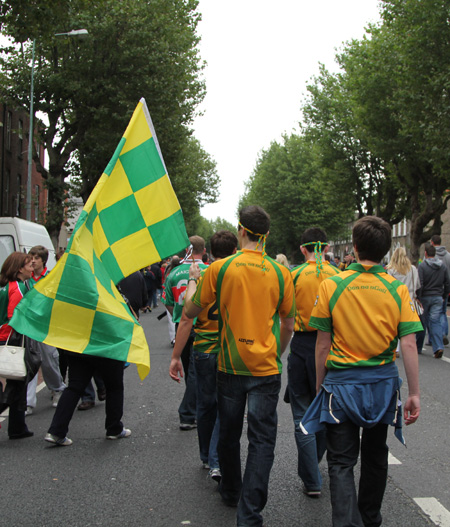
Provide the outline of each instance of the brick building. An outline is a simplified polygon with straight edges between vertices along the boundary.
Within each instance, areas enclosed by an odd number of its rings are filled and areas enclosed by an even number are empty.
[[[0,101],[0,188],[1,192],[0,207],[0,216],[8,216],[26,218],[26,200],[28,169],[28,145],[29,115],[26,110],[14,107]],[[38,172],[33,161],[32,174],[31,220],[40,223],[44,223],[47,207],[47,193],[42,176]],[[45,151],[42,145],[37,145],[40,158],[43,164]]]

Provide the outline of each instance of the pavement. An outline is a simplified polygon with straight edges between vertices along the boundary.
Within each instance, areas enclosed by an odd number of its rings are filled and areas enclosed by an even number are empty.
[[[133,526],[172,527],[187,525],[198,527],[230,527],[235,525],[235,510],[222,504],[215,482],[209,478],[200,461],[196,431],[180,431],[177,409],[185,387],[170,380],[168,370],[172,348],[170,344],[166,318],[158,321],[156,316],[164,311],[160,305],[151,313],[141,314],[141,321],[149,343],[151,358],[151,372],[144,381],[140,381],[134,364],[125,370],[125,390],[124,425],[133,431],[130,438],[113,441],[105,441],[104,418],[104,403],[99,402],[89,411],[74,413],[68,436],[75,442],[69,447],[55,447],[43,441],[53,414],[50,393],[45,387],[39,392],[37,410],[26,420],[35,437],[19,441],[8,441],[5,421],[0,432],[0,459],[1,491],[0,525],[7,527],[79,527],[102,526],[114,527]],[[424,406],[430,407],[423,422],[406,428],[407,451],[389,431],[389,444],[392,448],[394,463],[391,467],[382,511],[385,527],[425,527],[450,524],[433,522],[414,498],[432,496],[449,509],[450,504],[445,503],[450,476],[447,466],[448,451],[436,452],[436,439],[443,448],[448,448],[448,409],[445,423],[440,423],[439,417],[446,400],[440,389],[446,381],[448,363],[435,360],[427,353],[419,358],[424,365],[426,382],[434,383],[432,390],[425,395]],[[303,495],[297,472],[297,456],[290,407],[280,399],[278,435],[275,461],[271,475],[268,504],[263,512],[265,527],[322,527],[332,525],[326,460],[320,466],[324,481],[322,497],[315,501]],[[243,463],[247,447],[245,428],[241,442]],[[284,372],[282,394],[286,385],[286,376]]]

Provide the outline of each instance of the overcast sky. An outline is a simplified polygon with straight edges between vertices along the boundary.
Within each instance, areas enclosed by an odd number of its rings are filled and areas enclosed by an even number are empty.
[[[279,141],[283,133],[292,133],[301,119],[300,107],[306,93],[306,85],[318,71],[319,61],[336,72],[335,56],[344,41],[362,38],[366,25],[379,20],[378,0],[246,0],[200,0],[198,7],[203,16],[198,31],[202,39],[200,46],[201,56],[208,63],[204,75],[208,93],[200,109],[205,113],[195,121],[195,134],[204,148],[216,162],[218,173],[221,179],[220,200],[217,204],[205,206],[201,211],[204,218],[213,219],[219,216],[237,224],[236,211],[240,195],[244,193],[244,184],[253,172],[260,150],[269,148],[271,141]]]

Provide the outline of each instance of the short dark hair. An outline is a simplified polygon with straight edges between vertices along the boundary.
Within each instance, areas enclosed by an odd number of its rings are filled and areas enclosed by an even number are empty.
[[[318,227],[311,227],[303,232],[301,239],[301,245],[308,244],[311,242],[318,242],[327,243],[327,236],[326,232],[322,229]],[[308,252],[314,252],[314,245],[306,245],[305,248]],[[322,245],[321,250],[323,252],[325,248],[325,245]]]
[[[229,231],[225,230],[221,230],[212,235],[210,240],[211,250],[212,255],[216,258],[224,258],[231,255],[237,247],[238,241],[236,235]]]
[[[32,258],[31,255],[17,251],[10,254],[5,260],[2,266],[0,273],[0,285],[1,287],[5,286],[8,282],[16,281],[21,268],[23,268],[26,263],[30,262]]]
[[[192,245],[193,249],[193,254],[196,255],[203,254],[203,253],[205,249],[205,240],[201,237],[197,235],[189,236],[189,240]]]
[[[367,260],[375,262],[380,262],[390,249],[392,241],[392,233],[391,226],[384,220],[375,216],[365,216],[357,221],[353,227],[352,236],[352,242],[357,251],[360,260]]]
[[[270,217],[266,211],[261,207],[256,205],[252,205],[243,208],[239,213],[239,218],[240,224],[248,231],[248,237],[250,241],[258,241],[261,235],[265,235],[268,233],[270,226]]]
[[[41,258],[43,262],[44,268],[47,262],[49,253],[48,249],[41,245],[38,245],[33,247],[29,250],[29,254],[32,256],[37,256]]]
[[[436,253],[436,248],[428,242],[425,245],[424,249],[428,256],[432,258],[435,257]]]
[[[439,246],[441,245],[441,236],[437,234],[436,234],[431,237],[431,242],[436,245]]]

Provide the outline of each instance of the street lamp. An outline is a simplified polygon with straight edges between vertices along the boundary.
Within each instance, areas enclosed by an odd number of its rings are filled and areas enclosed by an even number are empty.
[[[32,173],[32,150],[33,146],[34,118],[34,76],[35,54],[35,47],[36,39],[33,39],[32,52],[31,82],[30,105],[29,130],[28,155],[27,188],[26,211],[26,219],[31,222]],[[72,30],[68,32],[55,34],[55,36],[60,37],[65,36],[71,38],[75,37],[81,40],[86,38],[89,32],[85,29],[81,29],[79,30]]]

